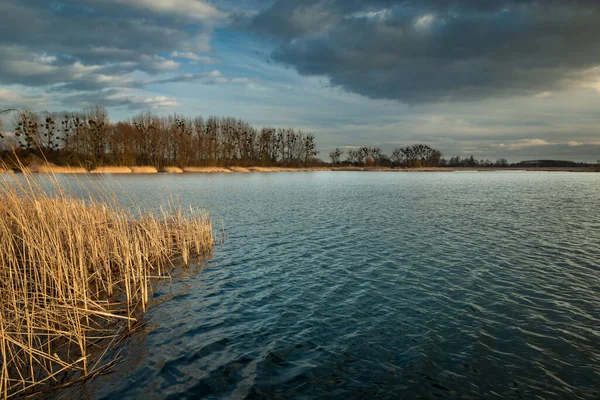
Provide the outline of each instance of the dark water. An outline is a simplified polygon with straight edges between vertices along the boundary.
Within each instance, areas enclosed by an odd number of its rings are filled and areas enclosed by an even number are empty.
[[[499,172],[445,173],[317,173],[127,176],[109,178],[111,185],[126,187],[147,207],[154,207],[175,193],[184,205],[191,204],[211,210],[217,228],[223,218],[228,239],[204,268],[191,268],[170,286],[161,287],[156,295],[161,301],[151,309],[149,328],[128,342],[125,360],[112,375],[98,379],[90,386],[91,397],[105,399],[144,398],[447,398],[600,399],[600,174]]]

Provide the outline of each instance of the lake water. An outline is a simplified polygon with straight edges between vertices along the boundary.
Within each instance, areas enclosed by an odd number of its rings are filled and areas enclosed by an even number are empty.
[[[299,172],[208,175],[115,176],[107,178],[110,186],[125,188],[150,209],[176,195],[182,204],[206,208],[212,213],[215,228],[220,230],[223,219],[227,238],[204,268],[189,268],[169,286],[159,287],[147,330],[133,337],[126,346],[124,360],[113,374],[93,381],[88,394],[98,399],[152,398],[343,398],[493,398],[600,399],[600,174],[508,172],[421,173]]]

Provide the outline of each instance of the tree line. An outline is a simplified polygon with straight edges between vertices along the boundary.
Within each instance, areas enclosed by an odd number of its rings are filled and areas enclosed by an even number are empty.
[[[0,159],[16,151],[21,160],[30,155],[42,156],[51,162],[61,165],[82,165],[90,169],[101,165],[135,166],[151,165],[159,169],[165,166],[300,166],[319,165],[323,162],[315,157],[318,153],[314,135],[290,128],[264,127],[258,130],[243,120],[231,117],[199,116],[191,118],[178,114],[162,116],[147,112],[140,113],[127,121],[111,123],[107,111],[99,106],[75,112],[37,113],[30,110],[16,110],[14,117],[14,134],[8,136],[0,128]],[[473,155],[463,158],[456,156],[446,160],[440,151],[426,144],[419,143],[394,149],[390,156],[386,154],[378,147],[364,146],[349,149],[345,152],[340,147],[328,154],[333,166],[370,166],[411,168],[428,167],[492,167],[497,168],[512,167],[584,166],[588,164],[546,160],[541,160],[511,164],[505,159],[489,160],[476,160]]]
[[[372,166],[413,168],[428,167],[493,167],[497,168],[508,167],[510,163],[505,159],[499,159],[495,161],[485,160],[477,160],[472,156],[462,159],[459,157],[453,157],[448,160],[442,157],[442,152],[428,145],[421,143],[394,149],[390,157],[377,147],[363,146],[348,150],[346,154],[346,159],[342,161],[342,157],[345,153],[342,149],[338,148],[328,154],[333,165]]]
[[[315,157],[318,153],[314,135],[290,128],[263,127],[259,131],[243,120],[231,117],[220,118],[215,116],[190,118],[179,114],[161,116],[148,112],[140,113],[127,121],[111,123],[107,111],[100,106],[77,112],[64,112],[39,114],[30,110],[18,111],[14,118],[14,135],[0,134],[0,144],[5,153],[14,148],[21,156],[42,155],[50,161],[59,164],[78,164],[92,167],[104,165],[132,166],[139,165],[150,165],[160,168],[164,166],[271,166],[275,165],[298,166],[308,166],[319,162]]]
[[[386,155],[379,147],[363,146],[348,150],[346,159],[342,162],[341,158],[344,153],[341,149],[337,148],[329,154],[332,165],[374,166],[392,167],[397,166],[408,167],[412,168],[419,167],[437,167],[443,154],[439,151],[425,144],[416,144],[414,145],[395,149],[390,156]]]

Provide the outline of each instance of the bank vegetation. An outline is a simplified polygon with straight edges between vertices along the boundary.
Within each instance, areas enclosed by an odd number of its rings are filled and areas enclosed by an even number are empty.
[[[126,121],[112,123],[106,110],[100,106],[77,112],[39,113],[28,110],[14,111],[10,133],[0,133],[0,157],[10,164],[14,148],[25,164],[29,164],[30,158],[42,157],[55,164],[83,167],[89,170],[104,166],[150,166],[160,171],[172,167],[183,169],[187,167],[274,166],[303,167],[319,164],[315,157],[318,153],[314,135],[291,128],[264,127],[259,129],[240,119],[229,117],[188,117],[177,114],[162,116],[146,112],[141,113]]]
[[[95,188],[95,199],[85,200],[70,195],[51,177],[38,177],[23,175],[0,175],[0,398],[20,396],[68,385],[103,372],[115,359],[119,342],[140,324],[141,317],[152,297],[153,283],[169,278],[169,271],[175,266],[196,262],[196,258],[207,257],[214,243],[210,218],[205,212],[195,209],[183,210],[177,207],[164,207],[160,212],[149,214],[140,209],[122,207],[111,193]]]

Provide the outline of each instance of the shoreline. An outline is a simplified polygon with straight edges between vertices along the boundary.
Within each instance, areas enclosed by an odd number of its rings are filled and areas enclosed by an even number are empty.
[[[296,172],[320,172],[324,171],[359,172],[393,172],[400,173],[437,172],[487,172],[510,171],[539,172],[600,172],[600,167],[536,167],[532,168],[460,167],[433,167],[411,168],[369,167],[342,166],[338,167],[262,167],[258,166],[250,167],[233,166],[229,167],[185,167],[181,168],[172,166],[165,167],[158,169],[152,166],[104,166],[89,171],[82,167],[59,166],[49,165],[37,165],[23,168],[22,170],[13,170],[0,167],[0,174],[28,173],[39,174],[191,174],[247,173]]]

